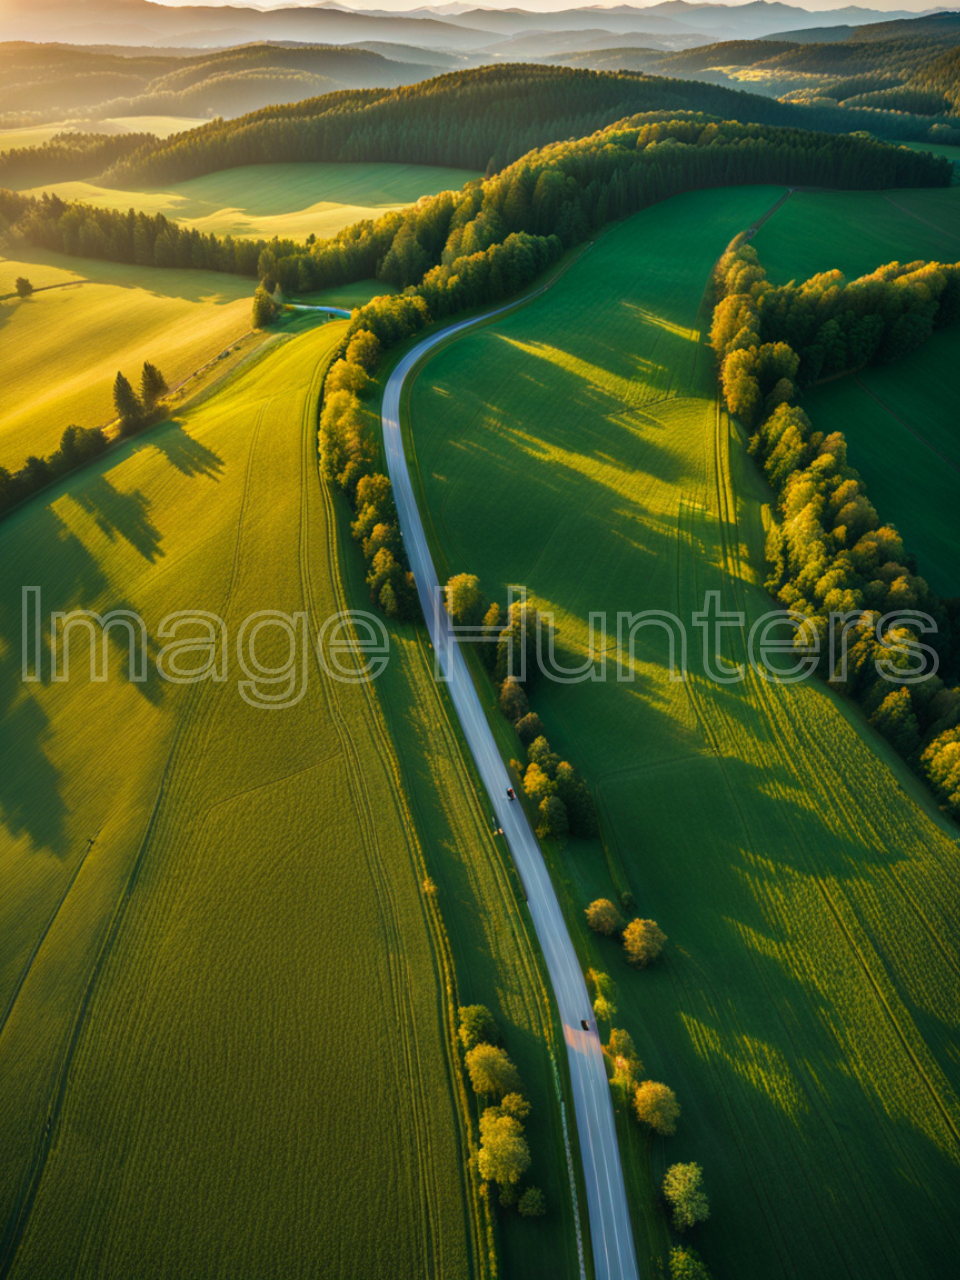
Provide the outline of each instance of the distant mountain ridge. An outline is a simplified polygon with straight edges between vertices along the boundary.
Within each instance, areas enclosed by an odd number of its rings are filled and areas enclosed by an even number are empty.
[[[53,32],[61,42],[152,46],[172,42],[182,45],[236,44],[240,41],[287,40],[341,45],[369,41],[418,46],[439,51],[478,53],[499,42],[534,32],[608,31],[615,34],[648,34],[665,37],[702,37],[703,43],[721,39],[764,37],[782,32],[837,26],[853,27],[918,16],[907,10],[889,12],[852,6],[814,12],[776,0],[754,0],[742,5],[692,3],[688,0],[665,0],[645,8],[627,5],[577,7],[550,12],[474,7],[453,3],[434,9],[421,6],[405,10],[361,10],[337,3],[264,10],[240,5],[169,6],[146,0],[6,0],[0,18],[0,40],[47,40]]]

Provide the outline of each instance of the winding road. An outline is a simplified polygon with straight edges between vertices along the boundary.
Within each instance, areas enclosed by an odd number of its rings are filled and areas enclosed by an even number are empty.
[[[519,801],[509,802],[506,790],[512,785],[445,609],[437,604],[439,585],[406,464],[400,424],[400,400],[404,382],[416,365],[439,343],[518,305],[514,303],[446,328],[421,341],[399,363],[389,378],[383,397],[382,422],[388,468],[404,540],[433,645],[464,734],[507,841],[528,899],[529,909],[546,962],[563,1025],[571,1075],[597,1280],[639,1280],[608,1080],[585,981],[552,884],[537,841]],[[590,1030],[582,1031],[581,1020],[589,1021]]]

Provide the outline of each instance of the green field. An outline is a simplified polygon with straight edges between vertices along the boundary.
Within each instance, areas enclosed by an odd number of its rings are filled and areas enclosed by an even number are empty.
[[[896,524],[917,559],[919,570],[943,596],[960,593],[960,542],[956,514],[957,473],[960,468],[960,327],[954,326],[935,335],[918,353],[893,365],[869,367],[856,375],[815,388],[803,402],[819,430],[843,430],[850,445],[850,459],[862,474],[882,520]],[[885,262],[918,260],[960,261],[960,187],[945,190],[855,194],[795,193],[757,233],[754,243],[774,282],[806,278],[824,269],[841,268],[850,279]]]
[[[150,213],[160,213],[201,232],[256,238],[287,237],[303,241],[311,233],[322,239],[359,220],[377,217],[390,210],[406,207],[425,195],[461,187],[477,174],[468,171],[422,165],[304,163],[248,166],[206,175],[161,189],[121,190],[85,182],[57,183],[41,189],[55,190],[65,199],[76,199],[98,206],[124,209],[131,207]]]
[[[183,420],[169,423],[5,522],[0,537],[0,597],[3,601],[1,794],[3,895],[0,961],[0,1199],[5,1233],[23,1216],[11,1277],[170,1276],[317,1275],[474,1275],[478,1253],[465,1179],[463,1138],[447,1026],[449,972],[433,910],[423,895],[424,862],[375,705],[361,687],[324,680],[312,658],[304,699],[280,714],[251,707],[240,698],[233,640],[242,619],[256,609],[306,610],[311,630],[342,605],[329,513],[313,467],[317,377],[343,326],[327,325],[290,341]],[[20,684],[18,654],[20,583],[42,585],[44,610],[125,606],[143,614],[151,632],[171,609],[211,608],[226,620],[231,643],[227,683],[175,686],[159,680]],[[260,660],[283,661],[278,642]]]
[[[316,479],[314,421],[323,365],[345,325],[301,326],[184,417],[157,428],[8,518],[0,529],[0,876],[0,1240],[18,1244],[10,1277],[87,1280],[93,1257],[99,1274],[120,1277],[298,1275],[482,1277],[483,1219],[465,1170],[468,1103],[451,1050],[454,1004],[480,1000],[494,1008],[531,1098],[532,1176],[547,1192],[551,1215],[540,1224],[509,1217],[500,1229],[502,1276],[523,1277],[537,1264],[568,1280],[578,1275],[572,1208],[551,1059],[564,1064],[536,949],[508,860],[491,835],[459,734],[430,674],[430,654],[410,629],[393,629],[394,663],[376,690],[324,680],[312,659],[304,699],[278,715],[248,706],[239,695],[234,639],[242,619],[257,609],[306,610],[311,630],[340,607],[368,605],[352,544],[342,583],[337,541],[350,535]],[[213,609],[227,622],[231,646],[226,683],[178,686],[161,681],[89,683],[83,645],[71,659],[81,671],[67,683],[20,683],[20,584],[41,585],[44,609],[129,607],[145,617],[156,656],[158,620],[174,609]],[[439,888],[435,900],[422,892],[428,873]]]
[[[750,623],[772,605],[761,587],[768,498],[736,426],[717,410],[713,356],[703,339],[708,274],[725,245],[780,198],[776,187],[700,192],[666,202],[610,230],[543,299],[447,347],[426,364],[410,395],[410,432],[441,571],[478,573],[491,596],[519,582],[556,615],[560,659],[571,665],[586,655],[588,611],[677,611],[691,634],[688,680],[668,681],[662,632],[640,631],[631,681],[562,685],[543,681],[533,696],[555,748],[585,771],[601,804],[605,844],[570,843],[555,865],[572,926],[592,898],[631,888],[641,915],[656,918],[671,939],[665,964],[634,975],[613,943],[582,939],[583,958],[608,969],[618,983],[619,1024],[633,1032],[650,1075],[675,1087],[684,1112],[676,1138],[656,1141],[649,1153],[655,1176],[678,1158],[702,1162],[713,1210],[696,1240],[718,1275],[752,1278],[952,1276],[960,1231],[953,1209],[960,1186],[960,1065],[956,1055],[960,992],[953,946],[960,910],[956,833],[885,744],[822,684],[771,685],[749,670],[743,683],[722,685],[707,678],[692,615],[711,589]],[[635,1199],[642,1271],[655,1274],[656,1234],[644,1185],[646,1149],[634,1127],[626,1161]],[[724,658],[743,661],[745,628],[726,629]]]

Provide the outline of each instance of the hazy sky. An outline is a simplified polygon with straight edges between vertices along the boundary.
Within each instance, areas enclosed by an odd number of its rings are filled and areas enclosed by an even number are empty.
[[[601,4],[590,5],[588,0],[581,5],[578,0],[478,0],[469,6],[491,9],[506,8],[520,8],[530,11],[552,11],[577,7],[609,7]],[[343,0],[344,6],[359,10],[370,9],[394,11],[437,7],[418,0]],[[262,9],[296,7],[301,0],[260,0],[255,4],[245,3],[245,0],[158,0],[173,7],[182,4],[207,4],[220,5],[233,3]],[[897,10],[918,12],[927,11],[934,7],[919,0],[868,0],[868,3],[856,7],[886,11]],[[803,4],[793,6],[816,12],[847,7],[845,0],[806,0]],[[729,4],[749,3],[753,0],[726,0]],[[648,7],[641,2],[636,8]],[[783,0],[785,4],[792,0]]]

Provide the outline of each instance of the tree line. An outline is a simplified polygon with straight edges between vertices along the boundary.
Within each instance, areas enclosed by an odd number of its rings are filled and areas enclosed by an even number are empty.
[[[602,1048],[615,1104],[631,1110],[646,1135],[666,1138],[675,1135],[681,1111],[675,1092],[667,1085],[644,1076],[644,1067],[629,1032],[611,1025],[607,1044]],[[654,921],[636,919],[626,926],[616,906],[608,899],[598,899],[585,910],[589,927],[601,936],[622,938],[629,963],[640,969],[659,958],[667,939]],[[670,1165],[662,1182],[661,1193],[674,1229],[681,1235],[710,1217],[709,1201],[703,1185],[703,1170],[694,1162]],[[590,968],[586,976],[597,1020],[612,1023],[617,1016],[615,984],[607,973]],[[685,1241],[672,1247],[670,1257],[671,1280],[709,1280],[708,1269],[696,1252]],[[624,894],[632,909],[632,895]]]
[[[539,1217],[547,1212],[546,1198],[539,1186],[523,1181],[531,1163],[531,1154],[523,1123],[531,1113],[531,1106],[524,1094],[520,1074],[503,1047],[498,1024],[487,1007],[479,1004],[459,1008],[458,1036],[464,1055],[464,1065],[474,1093],[485,1103],[479,1119],[480,1146],[473,1164],[475,1173],[486,1186],[497,1186],[501,1207],[515,1207],[523,1217]]]
[[[780,603],[807,618],[807,633],[797,632],[798,647],[819,641],[818,671],[862,706],[870,721],[928,783],[947,812],[960,818],[960,688],[954,683],[960,663],[960,599],[942,600],[919,574],[895,527],[882,523],[856,470],[849,464],[844,434],[819,432],[795,401],[799,377],[808,381],[817,365],[839,371],[870,359],[891,359],[912,349],[937,326],[957,319],[960,264],[892,264],[848,285],[834,272],[779,291],[769,283],[753,246],[737,240],[718,265],[712,342],[721,360],[721,382],[727,405],[751,431],[750,448],[775,492],[780,518],[768,537],[769,590]],[[916,659],[901,645],[922,642],[936,652],[943,672],[906,685],[883,677],[877,663],[894,676],[909,675]],[[927,635],[915,624],[899,621],[878,638],[877,625],[886,614],[917,609],[933,618],[937,632]],[[836,630],[845,624],[830,615],[849,613],[856,621],[844,647]],[[798,336],[808,361],[786,339]],[[831,668],[831,652],[841,655]]]
[[[267,250],[275,257],[307,250],[291,240],[255,240],[218,236],[181,226],[160,214],[97,208],[78,202],[66,202],[52,192],[35,197],[0,189],[0,231],[6,226],[8,241],[20,240],[31,245],[70,255],[150,267],[205,270],[231,273],[257,278],[261,267],[261,257]]]
[[[20,503],[56,480],[103,453],[112,441],[103,429],[69,425],[63,432],[58,448],[47,456],[31,455],[20,468],[13,472],[0,465],[0,518]],[[136,433],[157,419],[163,397],[168,389],[164,377],[153,364],[145,361],[141,374],[139,394],[122,372],[118,372],[114,385],[113,395],[119,423],[118,436],[122,438]]]
[[[326,240],[301,245],[289,239],[259,240],[224,238],[181,227],[160,214],[102,209],[64,201],[49,192],[39,199],[0,189],[0,218],[11,227],[8,235],[54,251],[140,265],[225,271],[276,281],[286,293],[312,291],[376,276],[403,289],[413,286],[441,314],[507,296],[570,247],[607,222],[689,189],[760,182],[864,188],[949,185],[953,169],[947,160],[854,137],[726,122],[701,115],[671,116],[656,112],[626,119],[591,136],[534,150],[487,181],[468,183],[461,191],[440,193],[405,210],[355,224]]]
[[[14,148],[0,153],[0,184],[37,185],[49,181],[84,178],[98,173],[121,159],[156,143],[154,134],[144,132],[113,135],[63,131],[36,147]]]
[[[353,508],[352,536],[360,545],[367,567],[367,583],[371,601],[393,620],[415,619],[419,609],[415,582],[407,562],[389,477],[378,471],[377,418],[363,403],[373,387],[371,376],[376,370],[380,359],[381,344],[376,333],[357,323],[356,318],[344,341],[340,358],[330,365],[324,384],[318,436],[321,475],[338,485]]]
[[[362,221],[297,253],[271,249],[270,272],[286,293],[314,291],[375,277],[425,298],[431,313],[437,316],[495,301],[521,288],[569,249],[611,220],[627,216],[658,201],[691,189],[762,182],[852,188],[949,185],[953,168],[947,160],[855,137],[838,137],[806,131],[725,122],[698,115],[675,117],[659,112],[626,119],[591,136],[536,149],[488,180],[469,182],[460,192],[445,192],[373,221]]]
[[[429,164],[494,172],[533,149],[560,138],[580,137],[633,114],[657,110],[706,112],[724,119],[843,133],[850,129],[850,114],[840,109],[799,107],[722,86],[630,72],[597,72],[564,67],[508,64],[454,72],[393,90],[343,90],[287,106],[272,106],[229,121],[220,119],[169,140],[148,146],[108,168],[101,180],[121,187],[177,181],[240,165],[309,161],[367,161]],[[909,123],[892,113],[875,112],[869,117],[877,132],[890,131],[892,136],[914,136]]]

